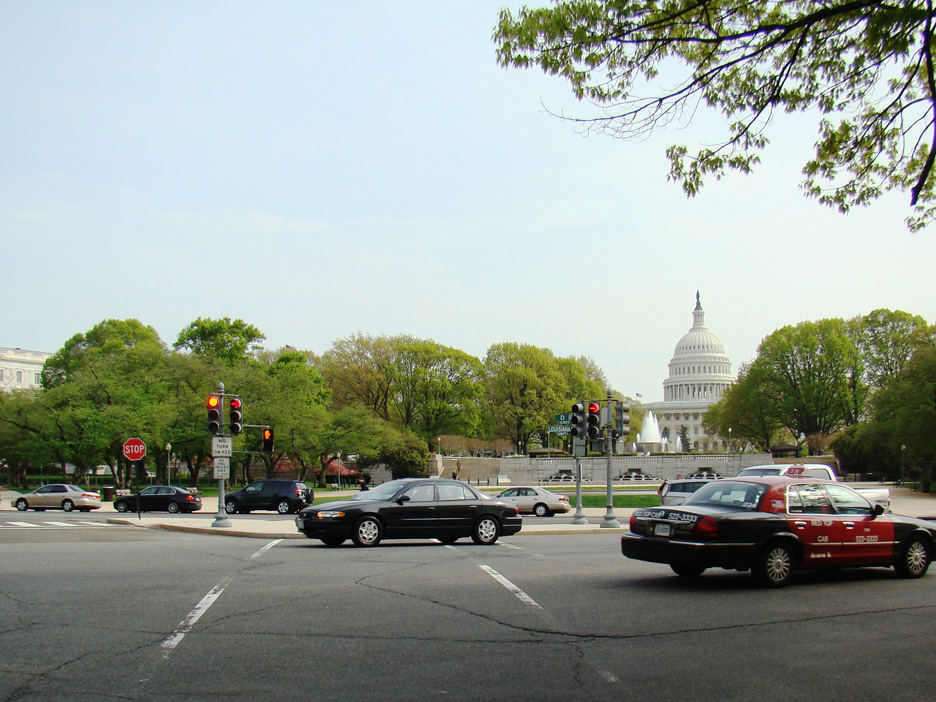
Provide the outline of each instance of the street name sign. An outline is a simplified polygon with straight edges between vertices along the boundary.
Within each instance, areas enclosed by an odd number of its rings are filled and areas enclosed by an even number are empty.
[[[561,425],[549,426],[548,431],[549,433],[560,434],[568,434],[571,430],[571,426]]]
[[[566,425],[571,425],[571,420],[572,414],[561,414],[559,415],[555,415],[555,420],[561,424]]]
[[[213,461],[213,479],[229,479],[230,475],[230,458],[226,457],[216,457]]]
[[[140,438],[130,438],[123,444],[123,455],[130,461],[141,461],[146,454],[146,445]]]
[[[232,438],[224,436],[214,436],[212,439],[212,457],[216,458],[221,457],[228,457],[232,456]]]

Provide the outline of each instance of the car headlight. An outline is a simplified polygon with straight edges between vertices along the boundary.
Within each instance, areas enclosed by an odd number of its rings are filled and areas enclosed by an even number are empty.
[[[320,511],[315,514],[314,517],[320,519],[330,519],[343,518],[345,515],[345,513],[341,511]]]

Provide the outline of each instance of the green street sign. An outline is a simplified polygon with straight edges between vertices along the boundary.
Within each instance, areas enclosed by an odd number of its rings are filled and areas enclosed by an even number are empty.
[[[572,427],[564,425],[560,425],[558,426],[550,426],[548,429],[548,433],[561,434],[568,434]]]
[[[561,424],[566,425],[571,425],[571,420],[572,414],[561,414],[555,416],[555,420]]]

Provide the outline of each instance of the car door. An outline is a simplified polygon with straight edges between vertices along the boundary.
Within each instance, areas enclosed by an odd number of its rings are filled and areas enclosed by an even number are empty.
[[[799,538],[803,547],[803,566],[812,567],[831,565],[842,562],[844,557],[843,546],[845,527],[841,518],[835,511],[831,499],[820,483],[798,483],[787,486],[787,498],[790,528]]]
[[[437,517],[438,527],[441,531],[440,535],[465,536],[470,534],[475,521],[481,510],[481,501],[466,485],[458,483],[439,483],[437,487],[438,496]]]
[[[60,506],[65,489],[63,485],[48,485],[40,488],[36,491],[34,499],[30,499],[30,506],[44,508]]]
[[[861,495],[847,487],[835,484],[824,484],[825,490],[829,493],[842,526],[842,561],[847,564],[861,564],[888,563],[893,553],[894,541],[894,526],[889,516],[885,514],[874,516],[873,504]]]
[[[435,484],[426,482],[413,485],[406,489],[402,494],[399,501],[388,506],[383,513],[387,526],[388,536],[395,538],[412,538],[423,536],[432,531],[432,527],[436,524],[437,501]]]
[[[158,492],[158,487],[151,486],[143,489],[139,493],[139,509],[142,511],[152,511],[162,509],[159,505]],[[131,506],[136,508],[136,503]]]
[[[250,510],[257,509],[265,509],[264,504],[264,493],[269,494],[265,486],[267,481],[257,481],[246,486],[243,491],[243,508]]]

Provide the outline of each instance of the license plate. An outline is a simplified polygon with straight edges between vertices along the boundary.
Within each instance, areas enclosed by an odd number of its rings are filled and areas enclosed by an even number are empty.
[[[665,523],[658,523],[654,525],[654,535],[659,536],[670,537],[672,533],[672,525]]]

